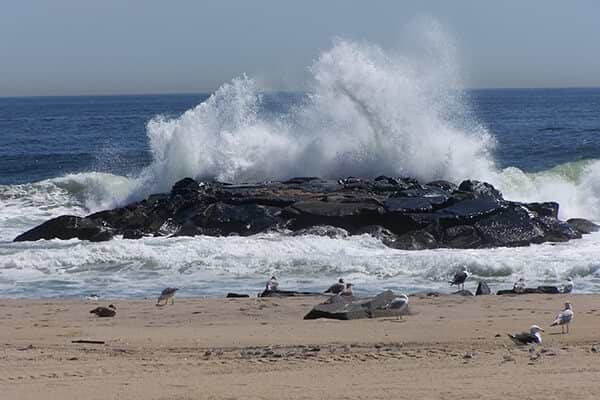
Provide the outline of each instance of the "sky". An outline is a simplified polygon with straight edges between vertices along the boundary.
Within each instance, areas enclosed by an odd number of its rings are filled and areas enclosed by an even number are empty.
[[[110,94],[212,92],[222,84],[243,73],[259,78],[269,90],[301,90],[306,79],[307,69],[323,50],[329,49],[335,37],[369,42],[392,49],[402,39],[403,27],[420,18],[431,18],[439,22],[450,35],[457,49],[463,81],[470,88],[517,87],[555,87],[600,86],[600,1],[588,0],[469,1],[465,0],[377,1],[353,1],[217,0],[213,1],[153,0],[2,0],[0,19],[0,96]]]

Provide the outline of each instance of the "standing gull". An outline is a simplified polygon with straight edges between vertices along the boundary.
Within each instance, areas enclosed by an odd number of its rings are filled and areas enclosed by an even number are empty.
[[[545,331],[537,325],[532,325],[530,329],[529,333],[526,332],[514,334],[507,334],[514,343],[518,345],[537,344],[541,344],[542,340],[540,332]]]
[[[524,278],[521,277],[513,286],[513,291],[516,293],[520,294],[524,293],[526,288],[526,284]]]
[[[552,322],[551,327],[559,325],[561,326],[561,331],[564,335],[565,331],[565,325],[566,327],[566,333],[569,333],[569,326],[574,316],[572,309],[571,303],[567,302],[566,301],[563,311],[559,313],[556,317],[556,319]]]
[[[464,290],[464,284],[470,275],[466,267],[462,267],[462,271],[456,273],[454,276],[453,280],[448,282],[452,285],[450,286],[456,285],[461,289],[459,290]]]
[[[408,307],[409,300],[407,295],[405,294],[400,294],[400,295],[396,297],[389,303],[385,305],[384,309],[389,310],[393,310],[397,312],[397,316],[399,319],[402,314]]]
[[[270,279],[267,281],[266,286],[266,290],[269,291],[277,291],[278,289],[279,283],[275,275],[272,275]]]
[[[571,293],[574,288],[574,283],[572,277],[568,277],[567,280],[567,282],[563,285],[562,289],[562,293]]]
[[[173,288],[169,287],[165,289],[164,289],[159,296],[157,302],[156,306],[160,306],[162,301],[164,301],[164,302],[163,306],[167,304],[169,300],[171,300],[171,304],[174,304],[174,299],[175,293],[180,289],[176,288]]]
[[[340,278],[337,282],[330,286],[324,293],[330,293],[337,294],[342,292],[345,288],[345,286],[344,279]]]
[[[348,296],[353,296],[353,293],[352,288],[354,285],[350,283],[346,283],[344,289],[337,295]]]

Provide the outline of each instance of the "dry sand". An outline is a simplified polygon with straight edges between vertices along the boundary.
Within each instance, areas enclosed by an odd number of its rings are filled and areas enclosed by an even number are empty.
[[[317,320],[305,321],[301,318],[321,298],[259,299],[177,299],[174,306],[156,307],[153,301],[110,300],[97,303],[85,301],[3,300],[0,304],[0,399],[7,399],[314,399],[503,399],[513,397],[521,399],[600,399],[600,352],[591,351],[593,344],[600,340],[600,295],[570,295],[576,315],[570,335],[560,335],[560,329],[547,327],[567,297],[563,295],[524,295],[516,297],[487,296],[474,298],[447,296],[436,298],[411,298],[411,315],[399,321],[394,318],[350,321]],[[524,331],[534,322],[546,328],[543,344],[532,353],[513,344],[504,333]],[[113,302],[118,307],[115,318],[96,318],[88,310]],[[106,341],[104,345],[71,343],[79,339]]]

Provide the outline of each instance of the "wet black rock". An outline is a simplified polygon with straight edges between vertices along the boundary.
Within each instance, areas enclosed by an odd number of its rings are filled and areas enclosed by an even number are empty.
[[[393,292],[388,290],[370,298],[357,298],[353,296],[333,296],[323,303],[317,305],[303,318],[307,320],[322,318],[345,320],[399,316],[398,311],[391,309],[386,309],[386,307],[396,296]],[[400,314],[409,314],[408,307]]]
[[[480,281],[476,290],[475,296],[483,295],[490,295],[491,293],[491,291],[488,285],[485,281]]]
[[[286,290],[270,290],[266,289],[257,296],[259,297],[291,297],[314,296],[323,296],[323,293],[311,292],[294,291]]]
[[[35,241],[43,239],[49,240],[57,238],[63,240],[67,240],[76,238],[82,240],[88,240],[94,242],[106,241],[112,239],[113,234],[110,229],[104,227],[91,220],[75,216],[64,215],[52,219],[20,235],[14,239],[15,242],[26,241]]]
[[[582,234],[589,234],[593,232],[596,232],[600,230],[600,226],[588,220],[580,218],[574,218],[566,221],[569,226],[578,232]]]
[[[97,212],[86,217],[62,216],[51,220],[17,237],[15,241],[54,239],[110,240],[115,234],[127,239],[138,239],[145,236],[251,235],[263,232],[279,231],[299,235],[311,234],[336,238],[366,233],[378,238],[387,246],[399,249],[416,250],[438,248],[480,248],[500,246],[520,246],[551,241],[558,242],[574,239],[598,229],[597,225],[582,219],[575,219],[564,222],[557,218],[559,206],[555,202],[537,203],[518,203],[505,200],[500,192],[488,183],[471,180],[464,181],[458,186],[448,181],[434,181],[423,185],[413,178],[380,176],[373,180],[351,177],[335,180],[328,180],[315,177],[300,177],[281,182],[271,182],[233,185],[219,182],[199,182],[189,177],[176,182],[170,192],[154,194],[145,199],[116,209]]]

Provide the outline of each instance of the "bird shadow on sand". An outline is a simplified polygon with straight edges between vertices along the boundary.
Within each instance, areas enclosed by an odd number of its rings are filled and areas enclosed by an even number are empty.
[[[546,334],[549,335],[553,336],[557,335],[559,336],[566,335],[560,332],[553,332],[551,333]]]

